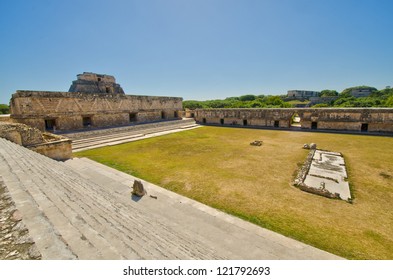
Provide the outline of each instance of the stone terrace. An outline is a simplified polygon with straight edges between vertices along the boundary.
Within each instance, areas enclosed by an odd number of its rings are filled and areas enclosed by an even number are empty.
[[[0,138],[0,173],[7,188],[23,218],[23,220],[43,259],[339,259],[336,256],[256,226],[144,181],[148,194],[139,200],[131,197],[130,188],[135,178],[86,159],[75,159],[65,162],[58,162]]]

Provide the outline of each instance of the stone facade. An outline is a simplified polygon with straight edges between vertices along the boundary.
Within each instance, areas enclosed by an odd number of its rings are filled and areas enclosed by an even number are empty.
[[[305,98],[307,99],[311,97],[318,97],[320,93],[320,92],[315,91],[297,90],[291,90],[287,91],[287,97],[299,98],[303,99]]]
[[[115,79],[113,76],[101,74],[97,74],[88,72],[83,72],[85,73],[77,75],[77,80],[72,82],[69,92],[76,92],[93,93],[97,94],[98,93],[120,94],[124,94],[124,92],[120,85],[116,83]]]
[[[195,118],[198,123],[205,124],[228,125],[264,127],[291,128],[292,118],[296,113],[300,118],[300,124],[302,129],[359,131],[366,132],[378,132],[393,133],[393,108],[284,108],[280,109],[199,109],[195,110]]]
[[[16,122],[23,123],[39,129],[42,131],[73,130],[128,125],[132,124],[167,120],[180,119],[182,111],[182,98],[176,97],[143,96],[131,95],[125,95],[123,89],[117,84],[113,76],[90,73],[86,72],[77,76],[79,78],[70,86],[70,92],[30,91],[18,91],[11,96],[10,107],[11,119]]]
[[[371,89],[352,89],[351,91],[351,95],[355,97],[356,98],[364,97],[368,97],[372,93]]]

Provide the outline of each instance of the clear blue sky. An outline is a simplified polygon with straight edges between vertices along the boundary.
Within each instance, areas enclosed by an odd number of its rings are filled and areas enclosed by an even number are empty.
[[[285,94],[288,89],[302,89],[313,90],[334,89],[340,91],[350,86],[369,85],[379,89],[393,85],[393,0],[190,0],[83,0],[30,0],[0,0],[0,103],[8,103],[12,93],[19,89],[25,90],[67,91],[78,73],[87,72],[114,75],[126,93],[144,95],[166,95],[201,100],[248,94]]]

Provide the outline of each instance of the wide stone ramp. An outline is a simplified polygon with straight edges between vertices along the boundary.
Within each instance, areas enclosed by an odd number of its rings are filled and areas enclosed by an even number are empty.
[[[131,197],[131,188],[134,177],[120,172],[86,159],[73,159],[65,163],[55,161],[3,139],[0,139],[0,171],[4,181],[23,216],[23,220],[42,255],[43,259],[337,259],[338,257],[264,229],[144,181],[148,194],[140,199]],[[150,195],[158,197],[153,199]]]
[[[23,216],[24,220],[44,259],[143,259],[184,259],[221,258],[203,244],[183,233],[174,232],[159,221],[151,220],[148,214],[137,209],[130,203],[123,203],[100,186],[83,178],[62,162],[57,162],[0,138],[0,155],[2,159],[1,174]]]

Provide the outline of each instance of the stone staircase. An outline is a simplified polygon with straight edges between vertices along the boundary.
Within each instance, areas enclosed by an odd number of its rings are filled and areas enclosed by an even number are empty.
[[[182,119],[184,120],[170,121],[148,124],[137,125],[131,126],[97,130],[80,132],[81,133],[64,134],[62,135],[73,140],[72,145],[74,152],[111,145],[115,145],[149,137],[154,136],[157,134],[165,134],[173,131],[174,132],[198,127],[194,119]]]
[[[24,220],[44,259],[139,259],[218,258],[213,252],[205,249],[202,245],[185,236],[172,231],[158,220],[151,220],[148,214],[135,207],[128,198],[118,199],[119,195],[89,181],[80,176],[64,163],[55,161],[0,138],[2,160],[8,164],[1,164],[1,173],[7,186],[11,188],[10,192],[16,201],[17,208],[26,216]],[[159,232],[155,230],[157,226],[161,227]]]
[[[0,173],[3,180],[23,217],[24,222],[44,259],[316,259],[337,259],[333,255],[261,228],[149,183],[143,182],[149,194],[140,199],[131,196],[131,186],[135,178],[84,158],[80,159],[76,158],[65,162],[58,162],[0,138]]]

